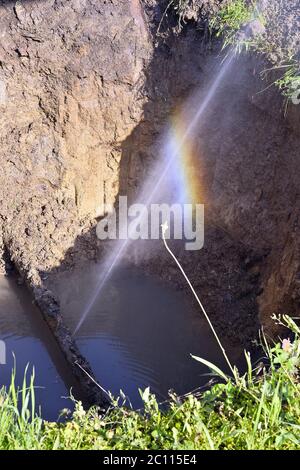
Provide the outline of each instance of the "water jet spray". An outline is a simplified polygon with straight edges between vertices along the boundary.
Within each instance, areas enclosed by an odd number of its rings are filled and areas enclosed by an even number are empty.
[[[170,155],[162,155],[157,164],[154,172],[157,176],[156,183],[152,187],[153,176],[150,181],[146,181],[145,187],[142,191],[139,200],[147,207],[153,200],[158,191],[162,186],[174,161],[179,158],[186,142],[193,134],[199,125],[199,121],[211,103],[218,89],[229,70],[234,58],[234,52],[231,52],[222,64],[221,69],[209,88],[204,99],[195,113],[191,118],[190,124],[186,128],[184,133],[177,144],[177,149]],[[125,251],[129,246],[132,241],[129,233],[127,239],[118,241],[117,245],[104,263],[104,274],[101,276],[93,294],[76,327],[73,334],[77,333],[84,322],[107,281],[110,277],[115,267],[116,267]],[[140,213],[140,222],[142,222],[145,213]],[[170,131],[166,133],[166,138],[170,139]]]
[[[145,183],[138,200],[147,207],[151,203],[158,192],[163,186],[166,178],[173,164],[181,159],[183,153],[188,140],[193,137],[194,132],[199,129],[202,117],[207,110],[220,86],[229,71],[236,54],[236,48],[232,46],[222,63],[221,67],[216,77],[212,82],[208,89],[204,99],[196,95],[193,97],[193,101],[199,102],[198,108],[194,114],[184,108],[181,115],[184,115],[187,110],[190,121],[188,126],[183,128],[181,135],[174,140],[174,128],[169,128],[165,135],[165,145],[162,152],[155,169],[153,173]],[[106,283],[132,241],[129,233],[127,239],[118,241],[117,245],[104,263],[104,272],[101,276],[93,294],[78,323],[73,334],[77,333],[84,322]],[[257,16],[262,12],[260,3],[256,8],[255,16],[243,27],[242,38],[236,41],[239,45],[244,39],[261,33],[263,26],[258,20]],[[141,223],[144,217],[147,216],[147,210],[141,213],[137,222]],[[153,181],[157,182],[153,186]],[[237,37],[240,32],[238,30]]]

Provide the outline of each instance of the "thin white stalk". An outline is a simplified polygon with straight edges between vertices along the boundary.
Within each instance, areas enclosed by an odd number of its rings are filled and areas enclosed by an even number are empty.
[[[201,309],[214,335],[219,346],[228,365],[234,377],[236,376],[235,371],[218,336],[214,328],[204,307],[198,296],[189,279],[177,258],[176,257],[169,247],[166,241],[165,234],[168,229],[168,224],[165,222],[162,226],[162,236],[165,247],[168,252],[174,260],[179,268],[189,286]]]
[[[89,378],[99,389],[107,395],[111,402],[111,397],[110,393],[103,388],[86,370],[77,362],[79,361],[75,361],[75,365],[77,365]]]

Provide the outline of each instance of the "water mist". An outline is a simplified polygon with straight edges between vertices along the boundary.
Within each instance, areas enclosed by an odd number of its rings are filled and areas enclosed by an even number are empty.
[[[182,128],[181,136],[174,140],[174,129],[170,125],[163,135],[161,149],[158,160],[144,184],[137,201],[147,207],[161,196],[164,192],[167,182],[176,187],[176,192],[175,196],[176,200],[182,202],[183,183],[171,170],[173,165],[180,160],[184,148],[187,142],[192,139],[196,132],[200,127],[205,114],[215,97],[216,93],[223,82],[229,71],[234,58],[234,53],[232,50],[227,56],[207,90],[204,98],[195,93],[183,108],[178,119],[186,123]],[[99,280],[91,297],[74,331],[74,335],[78,332],[88,315],[106,283],[121,260],[132,241],[129,232],[127,238],[117,241],[112,251],[104,260],[101,265],[101,272]],[[147,211],[140,214],[138,222],[142,223]]]

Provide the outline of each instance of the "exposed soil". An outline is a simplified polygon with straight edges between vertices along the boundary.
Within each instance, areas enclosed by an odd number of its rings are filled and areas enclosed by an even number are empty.
[[[160,37],[154,36],[165,5],[153,0],[141,2],[124,0],[107,2],[67,0],[18,3],[0,2],[0,24],[2,35],[0,46],[1,172],[0,179],[0,249],[7,254],[33,291],[36,300],[70,361],[83,360],[61,318],[58,301],[44,282],[59,270],[69,269],[85,261],[101,257],[102,246],[95,236],[95,218],[103,215],[103,202],[114,202],[117,195],[127,193],[133,198],[157,155],[156,141],[171,112],[193,91],[206,85],[220,59],[220,43],[207,40],[206,16],[196,22],[193,14],[180,33],[171,32]],[[282,99],[273,87],[261,93],[266,84],[261,81],[260,72],[268,65],[252,55],[237,60],[228,81],[224,83],[199,135],[199,150],[202,156],[202,183],[207,213],[205,249],[192,259],[175,247],[219,328],[234,340],[246,344],[256,335],[260,323],[270,332],[275,334],[270,317],[273,312],[297,315],[300,305],[299,202],[299,107],[291,106],[286,117]],[[173,282],[171,263],[159,256],[149,267]],[[206,2],[206,7],[211,4],[217,6],[221,2]]]
[[[261,7],[264,12],[266,20],[266,29],[264,38],[268,44],[269,50],[267,53],[268,57],[274,64],[278,64],[287,62],[287,58],[296,57],[300,66],[300,58],[299,54],[300,48],[300,8],[298,0],[291,0],[287,2],[283,0],[274,0],[271,2],[267,0],[262,0]]]

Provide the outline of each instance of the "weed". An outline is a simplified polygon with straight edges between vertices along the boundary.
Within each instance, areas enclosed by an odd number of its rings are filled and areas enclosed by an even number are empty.
[[[215,33],[217,37],[223,36],[223,48],[229,46],[233,47],[236,53],[247,52],[252,50],[265,55],[269,57],[276,46],[275,44],[269,44],[268,37],[262,34],[258,34],[254,36],[243,34],[243,30],[247,31],[247,25],[254,21],[258,20],[260,25],[265,26],[267,21],[262,14],[257,6],[258,2],[248,2],[245,0],[232,0],[226,5],[214,16],[210,19],[210,27]],[[299,104],[300,100],[300,71],[299,60],[294,53],[291,57],[287,57],[287,52],[285,52],[286,58],[284,62],[276,63],[269,69],[262,72],[262,76],[266,77],[268,72],[272,70],[283,71],[282,75],[271,84],[276,85],[281,91],[286,98],[286,105],[290,102],[294,104]]]
[[[242,450],[265,449],[298,449],[300,444],[300,392],[299,377],[300,351],[299,328],[289,316],[282,316],[274,319],[293,331],[294,339],[271,344],[262,336],[268,367],[252,366],[249,354],[246,354],[248,369],[244,375],[239,375],[238,380],[233,380],[224,374],[226,378],[223,383],[217,383],[203,393],[192,393],[182,397],[171,395],[168,408],[161,409],[155,397],[148,388],[141,393],[145,409],[137,411],[121,406],[114,406],[107,413],[95,408],[85,411],[80,402],[76,402],[72,419],[62,423],[48,422],[32,412],[35,408],[34,397],[33,374],[29,381],[25,378],[21,389],[17,390],[14,383],[15,371],[9,389],[0,391],[0,449],[7,449],[143,449],[215,449]]]

